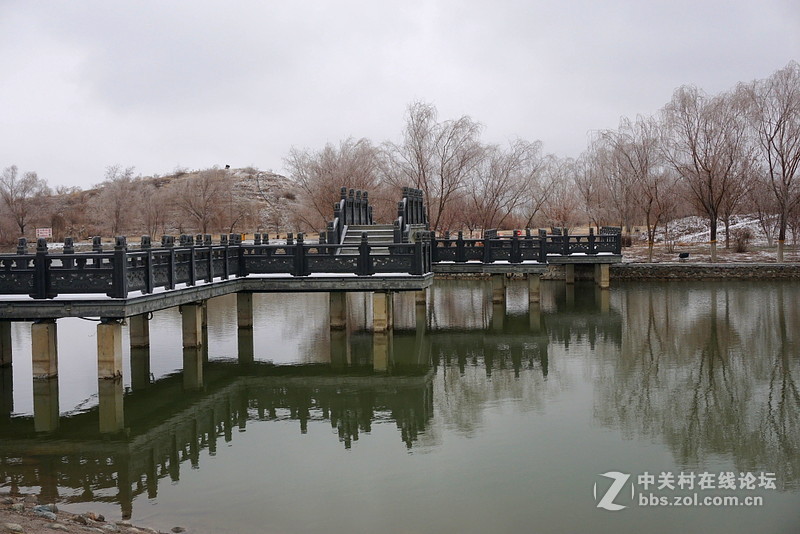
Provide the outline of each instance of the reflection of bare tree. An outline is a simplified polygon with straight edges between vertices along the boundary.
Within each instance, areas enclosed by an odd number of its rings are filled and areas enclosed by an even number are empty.
[[[788,303],[797,301],[798,289],[790,286],[766,283],[758,288],[728,285],[700,289],[696,284],[661,286],[643,291],[626,291],[622,301],[626,323],[621,354],[599,369],[595,416],[602,424],[620,428],[628,438],[637,435],[664,440],[683,466],[702,466],[713,455],[732,455],[738,469],[775,471],[781,484],[796,485],[800,477],[800,462],[796,444],[800,442],[800,425],[798,421],[800,398],[794,376],[798,369],[796,332],[797,312]],[[789,298],[784,300],[785,291],[791,291]]]

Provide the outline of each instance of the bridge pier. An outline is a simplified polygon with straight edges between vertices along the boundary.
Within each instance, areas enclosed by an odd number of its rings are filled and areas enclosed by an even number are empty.
[[[570,263],[564,264],[565,270],[565,278],[566,284],[570,284],[570,285],[575,283],[575,265]]]
[[[595,271],[594,276],[596,284],[602,289],[608,289],[610,286],[610,264],[606,263],[600,264],[595,264]]]
[[[415,294],[415,304],[420,305],[425,305],[427,302],[427,289],[421,289],[423,290],[416,291]]]
[[[373,333],[385,332],[393,328],[393,293],[389,291],[381,292],[376,292],[373,292]]]
[[[31,325],[32,359],[32,372],[34,379],[48,378],[57,376],[58,372],[57,337],[57,326],[55,319],[39,320]]]
[[[11,321],[0,320],[0,367],[12,366],[12,354]]]
[[[535,304],[540,302],[540,275],[535,273],[528,273],[527,276],[528,283],[529,305]]]
[[[121,375],[111,379],[105,379],[101,378],[98,380],[99,412],[99,429],[100,433],[115,433],[124,429],[123,385]]]
[[[54,376],[47,378],[38,378],[33,380],[33,396],[34,428],[35,432],[53,432],[57,430],[59,425],[59,395],[58,378]]]
[[[201,347],[203,343],[202,330],[202,303],[194,303],[180,306],[180,310],[182,317],[182,339],[184,348],[192,348]],[[237,307],[237,317],[238,315],[238,305]]]
[[[237,302],[237,322],[239,329],[253,327],[253,293],[249,292],[239,292],[236,294]]]
[[[492,304],[505,303],[505,274],[500,273],[496,273],[491,275],[492,296]]]
[[[104,319],[97,327],[97,341],[98,379],[110,379],[117,378],[122,376],[122,326],[121,321]]]
[[[347,293],[343,292],[331,292],[329,295],[329,304],[330,326],[330,330],[342,330],[347,329],[348,316],[347,303]]]
[[[127,319],[131,349],[145,347],[149,347],[150,343],[149,326],[149,314],[141,314],[139,315],[132,316]]]

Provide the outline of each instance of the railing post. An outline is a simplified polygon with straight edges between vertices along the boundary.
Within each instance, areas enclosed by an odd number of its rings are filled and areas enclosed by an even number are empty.
[[[36,253],[34,263],[34,291],[30,296],[36,299],[44,299],[53,297],[56,294],[51,294],[50,290],[49,267],[50,262],[47,249],[47,243],[45,238],[39,238],[37,241]]]
[[[562,228],[562,254],[566,256],[570,255],[569,254],[569,242],[568,229],[566,228]]]
[[[588,245],[588,254],[593,255],[597,254],[596,237],[594,233],[594,229],[591,227],[589,228]]]
[[[424,243],[421,237],[415,241],[413,245],[414,249],[413,250],[413,261],[412,268],[410,274],[415,275],[421,275],[425,273],[424,266]]]
[[[196,285],[196,259],[194,243],[191,235],[187,235],[185,236],[181,236],[181,245],[189,247],[189,278],[188,285],[192,286]]]
[[[92,249],[93,253],[102,253],[102,244],[100,236],[94,236],[92,239]],[[93,265],[96,269],[102,267],[102,258],[94,261]]]
[[[357,265],[357,275],[362,276],[374,274],[372,259],[370,252],[370,247],[368,240],[367,233],[363,231],[360,245],[359,246],[359,255]]]
[[[154,289],[154,278],[153,263],[152,244],[151,237],[147,235],[141,236],[140,249],[146,251],[146,254],[144,258],[145,280],[145,293],[152,293]]]
[[[229,276],[229,251],[228,236],[225,234],[220,234],[220,244],[223,248],[222,252],[223,258],[223,266],[222,279],[228,280]]]
[[[73,238],[71,237],[65,237],[64,241],[63,254],[68,255],[74,255],[75,253]],[[65,268],[70,269],[74,268],[75,264],[75,260],[71,258],[62,260]]]
[[[488,231],[484,232],[484,237],[483,263],[493,263],[491,248],[491,238],[493,234]]]
[[[540,229],[538,233],[539,237],[539,263],[547,263],[547,247],[548,249],[547,235],[545,230]]]
[[[515,229],[512,234],[511,248],[510,255],[510,263],[521,263],[522,259],[520,249],[520,240]]]
[[[463,237],[463,231],[458,231],[458,237],[456,243],[456,262],[466,262],[466,256],[465,243]]]
[[[20,237],[18,241],[16,252],[19,255],[25,255],[27,252],[27,239],[24,237]]]
[[[174,247],[174,236],[168,235],[164,235],[162,238],[162,247],[167,248],[169,253],[168,258],[168,266],[167,273],[168,271],[167,289],[174,289],[176,284],[176,257]]]
[[[122,236],[116,236],[113,257],[112,284],[111,292],[107,293],[109,297],[116,298],[126,298],[128,291],[127,268],[127,246],[126,237]]]
[[[304,234],[298,232],[294,255],[293,276],[308,276],[310,273],[308,269],[308,264],[306,256],[306,251],[304,241]]]

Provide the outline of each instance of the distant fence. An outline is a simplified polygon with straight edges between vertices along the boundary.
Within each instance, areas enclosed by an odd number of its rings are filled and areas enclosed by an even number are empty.
[[[621,254],[620,234],[595,235],[591,228],[589,235],[567,235],[565,229],[558,235],[549,235],[542,229],[534,237],[528,229],[523,237],[515,231],[512,236],[499,236],[496,230],[487,230],[483,239],[465,239],[462,231],[452,238],[447,232],[443,239],[431,238],[432,263],[436,263],[445,261],[458,262],[479,261],[483,263],[493,263],[499,261],[507,261],[511,263],[521,263],[525,261],[534,261],[547,264],[547,256],[551,254],[564,256],[582,254],[588,255],[607,254]]]
[[[23,294],[38,299],[48,299],[63,294],[102,294],[116,298],[125,298],[132,292],[152,293],[157,289],[174,289],[183,283],[188,286],[236,277],[264,274],[286,274],[296,276],[307,276],[319,273],[369,275],[385,273],[402,273],[420,275],[431,272],[429,235],[412,244],[380,244],[380,248],[389,250],[388,254],[371,254],[371,246],[364,233],[361,243],[348,247],[357,249],[357,254],[335,254],[344,244],[306,243],[301,233],[296,240],[290,235],[285,243],[270,244],[266,237],[256,233],[253,245],[242,243],[240,234],[222,235],[219,243],[212,243],[210,235],[180,236],[177,245],[173,236],[163,236],[160,248],[153,247],[149,236],[143,236],[139,249],[129,250],[126,237],[117,237],[113,250],[103,251],[98,237],[94,239],[92,252],[75,253],[71,240],[67,240],[62,253],[50,253],[45,239],[38,239],[35,254],[27,253],[27,241],[20,239],[16,254],[0,255],[0,294]]]

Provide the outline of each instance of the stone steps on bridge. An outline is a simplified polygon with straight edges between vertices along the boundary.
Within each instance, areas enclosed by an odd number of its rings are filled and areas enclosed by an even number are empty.
[[[339,254],[346,255],[357,255],[358,251],[356,247],[361,243],[362,234],[366,232],[368,241],[372,247],[370,251],[373,254],[389,254],[388,247],[375,246],[382,244],[389,244],[394,242],[394,225],[349,225],[343,239],[342,244],[351,246],[341,250]]]

